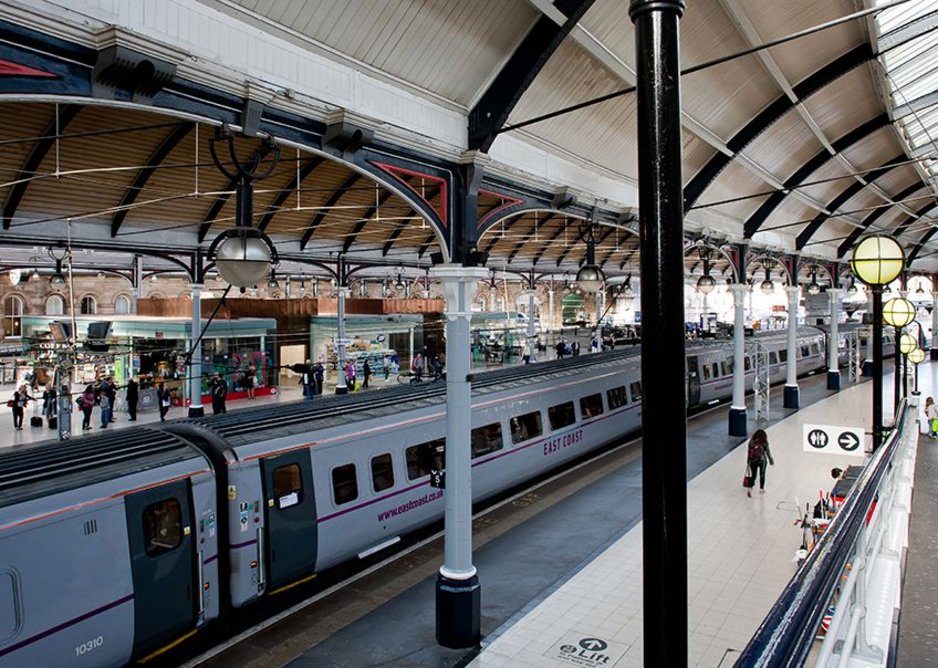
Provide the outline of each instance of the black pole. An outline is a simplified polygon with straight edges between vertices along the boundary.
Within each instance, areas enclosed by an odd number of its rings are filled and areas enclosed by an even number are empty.
[[[688,656],[686,460],[686,419],[675,420],[673,406],[686,404],[686,382],[683,296],[683,214],[678,23],[686,6],[683,0],[630,0],[629,14],[635,26],[642,317],[643,330],[654,335],[642,337],[643,428],[643,584],[644,660],[650,666],[687,666]]]
[[[899,404],[901,397],[901,376],[902,370],[900,365],[901,361],[900,343],[902,328],[895,326],[894,331],[895,336],[894,343],[894,416],[898,411]]]
[[[873,438],[872,447],[874,451],[879,448],[882,442],[883,408],[883,381],[882,377],[883,365],[883,352],[882,347],[883,331],[882,285],[871,286],[873,294],[873,371],[872,375],[873,407]]]

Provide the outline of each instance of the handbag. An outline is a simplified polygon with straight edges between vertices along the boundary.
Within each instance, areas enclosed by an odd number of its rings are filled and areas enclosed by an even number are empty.
[[[753,476],[751,475],[744,475],[742,485],[746,488],[751,488],[753,485]]]

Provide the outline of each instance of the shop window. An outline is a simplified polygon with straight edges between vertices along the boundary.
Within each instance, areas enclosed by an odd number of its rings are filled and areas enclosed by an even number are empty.
[[[51,294],[45,302],[45,315],[64,315],[64,300],[62,296],[57,294]]]
[[[412,481],[423,476],[429,475],[431,470],[443,470],[445,463],[445,438],[441,438],[409,447],[405,451],[405,456],[408,474],[408,479]]]
[[[146,554],[152,558],[176,549],[182,543],[182,526],[181,507],[179,501],[174,498],[169,498],[147,506],[143,513],[143,526],[146,550]]]
[[[476,458],[502,449],[503,445],[502,431],[500,422],[491,424],[473,429],[470,436],[471,444],[472,458]]]
[[[548,409],[548,416],[550,425],[552,430],[557,430],[575,423],[576,419],[573,401],[553,406]]]
[[[619,386],[621,387],[614,388],[607,391],[607,400],[610,410],[617,409],[627,404],[627,396],[625,386]]]
[[[80,313],[84,315],[92,315],[97,313],[96,309],[97,307],[95,297],[88,295],[83,297],[80,302]]]
[[[580,399],[580,405],[581,413],[584,419],[594,417],[602,414],[604,411],[601,394],[597,393]]]
[[[18,598],[15,581],[12,573],[6,572],[0,572],[0,642],[14,635],[18,629],[20,624],[18,610]]]
[[[642,385],[641,381],[636,381],[630,384],[630,393],[633,401],[641,401],[643,394],[642,389]]]
[[[372,458],[371,465],[373,488],[374,492],[381,492],[394,486],[394,475],[391,454],[384,454]]]
[[[332,480],[335,505],[339,505],[350,502],[358,498],[358,491],[356,467],[355,464],[347,464],[335,468],[332,472]]]
[[[4,337],[22,337],[22,317],[25,311],[25,302],[23,298],[18,295],[8,295],[3,302],[3,315]]]
[[[114,310],[116,314],[120,314],[122,315],[131,313],[131,300],[125,295],[119,295],[115,298],[114,305]]]
[[[274,470],[272,477],[273,483],[274,498],[278,509],[283,509],[300,504],[303,498],[303,490],[301,470],[298,464],[294,463],[280,467]]]
[[[540,436],[543,432],[541,415],[539,411],[535,411],[517,417],[513,417],[509,420],[513,445]]]

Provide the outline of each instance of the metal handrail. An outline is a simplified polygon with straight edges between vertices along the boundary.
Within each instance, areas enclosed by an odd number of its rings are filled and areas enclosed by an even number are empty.
[[[904,401],[900,406],[895,427],[882,446],[877,449],[859,477],[854,487],[818,542],[791,579],[734,665],[738,667],[763,666],[803,666],[813,645],[816,632],[847,564],[854,557],[857,542],[863,532],[868,510],[879,492],[885,475],[892,465],[902,439],[903,427],[908,414],[907,405]]]

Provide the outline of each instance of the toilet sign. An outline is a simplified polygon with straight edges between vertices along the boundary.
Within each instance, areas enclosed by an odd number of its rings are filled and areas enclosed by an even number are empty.
[[[821,452],[827,454],[850,455],[862,457],[866,455],[864,446],[865,440],[864,429],[855,427],[806,424],[803,427],[803,450],[807,452]]]

